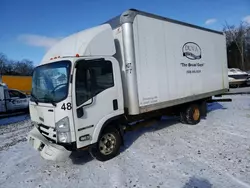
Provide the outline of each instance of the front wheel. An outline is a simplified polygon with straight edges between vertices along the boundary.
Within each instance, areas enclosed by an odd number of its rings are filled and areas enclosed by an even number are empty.
[[[121,142],[122,140],[121,136],[119,132],[116,128],[106,128],[101,134],[101,135],[96,145],[91,148],[90,149],[90,154],[95,158],[100,161],[106,161],[111,159],[118,155],[120,151]]]

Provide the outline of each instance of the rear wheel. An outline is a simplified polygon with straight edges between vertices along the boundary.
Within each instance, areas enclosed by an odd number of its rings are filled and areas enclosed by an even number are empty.
[[[120,151],[120,147],[122,142],[121,136],[119,132],[116,128],[106,128],[101,134],[101,135],[96,145],[91,148],[90,151],[91,155],[95,158],[100,161],[106,161],[111,159],[118,155]]]
[[[183,108],[182,110],[181,108],[180,115],[180,122],[184,124],[187,124],[194,125],[199,123],[201,118],[201,112],[200,105],[194,104],[192,104],[188,106]]]
[[[186,115],[187,123],[191,125],[194,125],[199,123],[201,118],[201,115],[200,106],[196,104],[193,104],[189,106],[186,111]]]

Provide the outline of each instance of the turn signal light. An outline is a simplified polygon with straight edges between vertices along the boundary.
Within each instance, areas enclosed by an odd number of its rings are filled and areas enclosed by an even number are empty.
[[[82,136],[78,139],[81,141],[86,141],[91,139],[91,137],[88,133],[87,135]]]

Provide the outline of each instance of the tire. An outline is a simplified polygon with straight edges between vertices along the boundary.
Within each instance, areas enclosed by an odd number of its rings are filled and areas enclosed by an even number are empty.
[[[90,154],[96,159],[100,161],[106,161],[111,159],[117,156],[120,152],[120,148],[122,141],[122,140],[121,136],[119,132],[116,128],[112,128],[108,127],[102,132],[100,137],[98,141],[94,146],[90,148]]]
[[[187,108],[186,113],[186,117],[187,123],[191,125],[195,125],[199,123],[201,118],[201,113],[200,106],[196,104],[192,104]]]

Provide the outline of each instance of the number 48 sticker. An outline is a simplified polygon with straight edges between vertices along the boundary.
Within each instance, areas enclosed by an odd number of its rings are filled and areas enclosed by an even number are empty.
[[[64,102],[63,105],[62,104],[61,109],[66,110],[71,110],[72,109],[72,105],[70,102],[69,102],[65,104]]]

